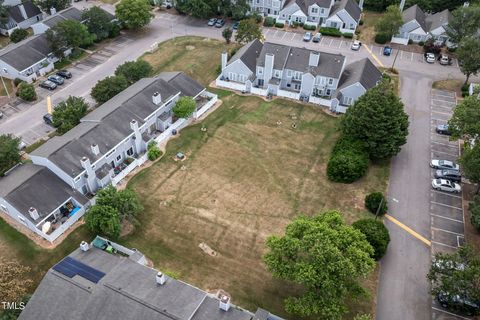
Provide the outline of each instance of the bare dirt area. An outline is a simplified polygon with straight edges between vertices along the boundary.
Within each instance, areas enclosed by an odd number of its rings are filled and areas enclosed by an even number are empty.
[[[273,279],[265,269],[262,259],[265,249],[265,240],[271,234],[282,234],[286,225],[300,213],[311,215],[329,209],[340,209],[349,223],[367,215],[363,208],[363,199],[367,192],[386,189],[388,166],[372,167],[367,177],[352,185],[335,184],[326,180],[325,169],[331,148],[338,135],[337,129],[338,119],[328,116],[316,107],[280,100],[266,102],[256,97],[243,97],[231,94],[223,98],[224,104],[203,122],[183,130],[180,136],[167,145],[166,155],[157,163],[141,172],[130,181],[129,186],[138,192],[145,209],[144,216],[140,218],[142,226],[126,239],[127,244],[140,249],[153,260],[157,268],[177,274],[183,279],[205,289],[221,288],[232,294],[234,303],[253,310],[258,306],[262,306],[278,314],[288,317],[283,310],[283,299],[295,291],[290,284]],[[354,306],[355,311],[372,312],[372,300],[367,298]],[[171,159],[176,152],[184,152],[188,159],[180,164]],[[374,273],[366,286],[372,289],[375,296],[376,278]],[[206,246],[216,254],[211,254],[201,248]],[[201,131],[201,126],[207,128],[206,132]]]

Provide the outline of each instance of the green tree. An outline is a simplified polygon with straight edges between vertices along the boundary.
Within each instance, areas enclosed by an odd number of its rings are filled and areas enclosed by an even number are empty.
[[[141,60],[135,61],[128,61],[118,66],[115,71],[115,75],[120,76],[124,76],[127,81],[132,84],[143,78],[147,77],[151,74],[153,70],[151,65],[147,61]]]
[[[476,195],[473,197],[473,201],[469,204],[470,217],[470,221],[477,231],[480,231],[480,195]]]
[[[16,261],[11,261],[1,258],[0,261],[0,302],[20,302],[27,292],[28,288],[33,282],[29,277],[30,271],[31,271],[29,267],[23,265]]]
[[[452,12],[452,17],[449,22],[446,30],[447,34],[452,42],[458,44],[466,37],[471,37],[475,36],[480,28],[480,5],[473,5],[466,7],[461,6],[457,9]],[[458,0],[460,1],[465,2],[462,0]]]
[[[121,225],[119,214],[118,210],[113,207],[109,206],[101,205],[93,205],[88,211],[85,216],[85,221],[87,226],[92,232],[101,234],[109,238],[116,239],[120,235]]]
[[[464,176],[469,180],[474,183],[480,183],[480,144],[476,143],[473,147],[467,146],[464,151],[459,160]],[[478,189],[477,192],[478,194]]]
[[[388,207],[387,200],[383,194],[384,193],[378,192],[372,192],[365,197],[365,206],[371,213],[376,214],[383,215],[387,213]]]
[[[180,118],[188,118],[196,109],[196,104],[195,100],[191,97],[184,96],[179,99],[176,103],[172,110],[175,115]]]
[[[130,189],[126,189],[119,191],[111,185],[100,190],[97,195],[96,205],[104,206],[108,206],[114,208],[118,213],[121,222],[122,221],[127,220],[133,222],[137,222],[136,218],[143,208],[138,198],[136,193]]]
[[[4,5],[4,0],[0,0],[0,24],[4,24],[8,23],[9,19],[9,17],[8,6]]]
[[[240,43],[247,43],[256,39],[262,40],[263,38],[262,32],[260,26],[259,26],[254,18],[251,18],[240,21],[237,32],[235,36],[235,40]]]
[[[231,11],[232,18],[235,20],[241,20],[245,18],[250,9],[250,7],[247,1],[245,0],[237,0],[235,4],[233,4]]]
[[[96,6],[94,6],[82,12],[82,19],[85,20],[85,24],[88,31],[96,36],[96,41],[100,41],[108,37],[109,37],[111,31],[113,26],[110,16],[103,10]]]
[[[394,0],[365,0],[364,7],[364,8],[368,8],[369,10],[381,12],[385,11],[388,6],[398,4],[398,1]]]
[[[222,32],[222,36],[223,36],[227,44],[230,44],[232,35],[233,35],[233,32],[231,28],[230,27],[226,27]]]
[[[431,291],[432,295],[445,294],[447,299],[451,299],[456,296],[473,301],[480,301],[480,255],[472,246],[465,245],[455,252],[450,254],[444,253],[439,253],[435,254],[435,262],[431,264],[430,270],[427,276],[431,283]]]
[[[52,115],[53,117],[53,126],[57,128],[57,131],[61,134],[63,134],[71,129],[80,123],[80,119],[86,114],[89,106],[87,102],[81,97],[69,96],[66,100],[59,103],[55,108]]]
[[[449,130],[452,134],[452,139],[463,139],[469,141],[477,138],[480,134],[480,99],[474,96],[469,96],[459,103],[453,110],[453,114],[451,118],[448,123],[449,125]]]
[[[157,159],[162,155],[162,151],[158,147],[156,142],[153,141],[149,143],[147,147],[147,155],[149,160],[152,161],[156,160]]]
[[[63,52],[68,48],[73,48],[84,47],[92,44],[95,39],[95,35],[89,33],[87,27],[83,24],[78,21],[74,20],[67,20],[59,22],[55,27],[48,29],[46,33],[47,40],[54,54],[59,58],[63,58]]]
[[[16,164],[20,162],[21,158],[19,154],[19,150],[20,138],[15,137],[9,134],[0,135],[0,176],[3,176],[5,173],[7,171]]]
[[[471,75],[477,75],[480,70],[480,38],[477,36],[473,36],[469,37],[466,37],[460,41],[456,52],[460,67],[461,71],[466,75],[465,83],[463,84],[468,84],[469,79]]]
[[[20,29],[15,29],[10,36],[10,40],[14,43],[17,43],[25,39],[28,35],[28,31],[24,29],[18,28]]]
[[[361,232],[345,224],[339,212],[333,211],[328,211],[313,217],[301,216],[297,218],[286,227],[286,231],[284,237],[270,236],[266,243],[269,251],[264,257],[267,268],[275,277],[297,283],[304,287],[303,294],[297,297],[289,297],[286,301],[286,310],[290,313],[302,316],[314,315],[322,319],[340,319],[347,310],[346,303],[347,298],[357,297],[365,292],[358,282],[358,278],[365,277],[374,269],[375,263],[371,257],[373,253],[373,249]]]
[[[354,318],[353,320],[373,320],[372,316],[369,314],[357,314]]]
[[[387,159],[397,154],[401,150],[401,146],[405,144],[407,140],[408,130],[408,117],[403,108],[403,104],[392,88],[391,84],[384,80],[381,83],[369,90],[356,101],[353,106],[349,107],[346,113],[342,119],[342,126],[343,134],[363,142],[368,153],[371,159]]]
[[[115,16],[129,29],[139,29],[149,24],[154,15],[151,12],[151,8],[149,2],[146,0],[122,0],[116,6]]]
[[[388,230],[382,222],[377,220],[371,219],[362,219],[353,223],[351,226],[360,231],[365,235],[367,240],[374,249],[374,253],[372,257],[373,258],[378,261],[383,257],[386,252],[390,239]]]
[[[19,318],[22,311],[22,309],[18,308],[14,308],[10,309],[6,309],[1,313],[0,314],[0,320],[16,320]],[[21,302],[25,305],[27,304],[31,297],[31,295],[30,294],[26,294],[21,300]]]
[[[33,85],[26,82],[21,82],[18,87],[17,90],[16,95],[22,99],[29,102],[33,101],[37,99],[37,94],[36,96],[35,88]]]
[[[38,0],[34,2],[41,8],[41,9],[49,14],[51,13],[51,8],[55,8],[57,12],[65,9],[70,6],[72,2],[69,0]]]
[[[126,89],[129,85],[127,81],[124,76],[111,76],[99,81],[98,81],[96,85],[92,88],[91,95],[96,101],[97,103],[101,104],[109,100],[119,93]]]
[[[402,14],[398,5],[389,5],[386,11],[377,22],[375,25],[375,32],[380,33],[387,35],[390,39],[394,35],[398,33],[399,29],[403,24]]]

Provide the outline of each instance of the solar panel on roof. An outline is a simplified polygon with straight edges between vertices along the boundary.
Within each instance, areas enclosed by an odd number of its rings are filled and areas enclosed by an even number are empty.
[[[71,278],[78,275],[92,282],[97,283],[106,275],[104,273],[81,262],[71,257],[67,257],[61,261],[54,266],[53,269],[58,272],[63,274]]]

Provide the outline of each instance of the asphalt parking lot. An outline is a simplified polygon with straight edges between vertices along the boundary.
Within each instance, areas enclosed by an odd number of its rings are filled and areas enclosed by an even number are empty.
[[[432,247],[431,245],[432,258],[436,252],[453,252],[464,243],[465,239],[464,234],[464,215],[462,207],[462,198],[461,194],[452,194],[435,190],[431,187],[430,198],[431,238]],[[456,97],[454,92],[438,90],[433,89],[431,95],[430,107],[431,121],[431,158],[451,161],[456,162],[459,156],[459,146],[457,141],[449,141],[449,136],[438,134],[435,129],[438,124],[446,124],[452,115],[453,109],[456,105]],[[440,320],[449,319],[469,319],[464,317],[458,316],[443,309],[434,298],[432,305],[432,319]],[[431,174],[432,180],[434,177],[434,169],[432,169]]]

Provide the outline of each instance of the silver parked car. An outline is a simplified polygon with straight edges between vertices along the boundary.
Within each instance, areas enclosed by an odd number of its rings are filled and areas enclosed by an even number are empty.
[[[454,193],[460,193],[461,191],[461,187],[458,183],[449,181],[450,180],[442,179],[433,179],[432,182],[432,187],[436,190],[449,192]]]
[[[303,41],[307,42],[311,41],[313,36],[311,32],[306,32],[304,36],[303,37]]]
[[[459,165],[451,161],[445,160],[441,160],[433,159],[435,160],[431,160],[430,167],[437,169],[451,169],[459,171],[460,169]]]

